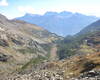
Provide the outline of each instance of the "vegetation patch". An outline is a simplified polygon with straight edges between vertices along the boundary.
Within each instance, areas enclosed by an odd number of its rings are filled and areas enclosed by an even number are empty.
[[[33,48],[27,48],[23,49],[18,49],[19,52],[24,54],[29,53],[36,53],[37,50]]]
[[[42,56],[38,55],[38,57],[36,58],[32,58],[29,62],[22,66],[21,71],[20,72],[26,69],[28,69],[28,67],[35,66],[37,64],[41,63],[42,61],[48,59]]]

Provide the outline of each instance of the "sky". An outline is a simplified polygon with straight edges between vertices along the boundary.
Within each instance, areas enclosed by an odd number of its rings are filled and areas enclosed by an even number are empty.
[[[99,17],[100,17],[100,0],[0,0],[0,13],[6,16],[7,18],[12,19],[16,17],[19,17],[25,15],[27,13],[37,14],[41,14],[41,15],[48,11],[58,12],[65,11],[69,11],[74,13],[77,12],[82,13],[88,15],[93,15]]]

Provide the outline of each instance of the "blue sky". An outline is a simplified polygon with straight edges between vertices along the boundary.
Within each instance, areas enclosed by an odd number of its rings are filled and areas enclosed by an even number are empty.
[[[48,11],[54,11],[58,12],[65,11],[77,12],[82,13],[88,15],[92,15],[99,16],[100,18],[100,0],[0,0],[0,13],[6,16],[10,19],[17,17],[22,16],[26,13],[39,14],[43,14]]]

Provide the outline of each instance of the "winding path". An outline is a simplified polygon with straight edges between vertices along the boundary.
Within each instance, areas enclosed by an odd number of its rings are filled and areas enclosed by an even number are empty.
[[[50,60],[57,60],[57,46],[58,45],[54,44],[51,49],[50,54]]]

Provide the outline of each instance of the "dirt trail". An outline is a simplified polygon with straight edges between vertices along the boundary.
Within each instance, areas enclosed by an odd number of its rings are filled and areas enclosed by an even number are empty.
[[[50,56],[50,60],[57,60],[57,46],[58,45],[54,44],[51,49]]]

